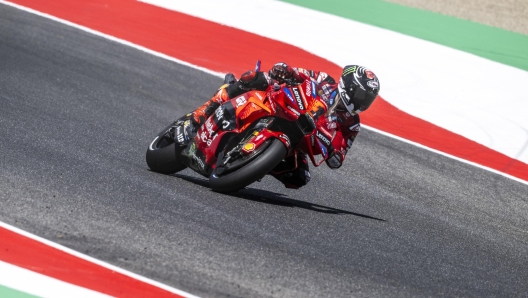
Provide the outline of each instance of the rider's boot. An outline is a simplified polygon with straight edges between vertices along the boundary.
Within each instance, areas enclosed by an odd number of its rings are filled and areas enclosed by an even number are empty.
[[[294,156],[289,157],[279,163],[270,173],[276,179],[283,183],[286,188],[294,189],[298,189],[306,184],[310,181],[311,177],[309,169],[308,161],[305,154],[298,154],[296,161]]]
[[[231,73],[226,74],[224,79],[224,83],[217,91],[214,96],[201,106],[194,111],[191,118],[194,125],[197,127],[201,126],[205,121],[221,104],[225,102],[231,98],[228,93],[226,89],[237,82],[236,77]]]
[[[216,109],[223,103],[229,100],[230,98],[226,90],[227,84],[224,84],[214,95],[214,96],[201,106],[195,110],[192,114],[191,120],[192,120],[194,125],[198,127],[202,125],[209,116],[213,114]]]

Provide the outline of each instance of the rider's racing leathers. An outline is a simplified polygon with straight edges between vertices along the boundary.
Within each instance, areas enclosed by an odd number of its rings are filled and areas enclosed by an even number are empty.
[[[360,119],[358,114],[353,115],[344,109],[340,109],[338,103],[338,86],[334,79],[325,72],[308,70],[300,68],[293,68],[295,81],[299,83],[305,80],[311,80],[316,83],[317,92],[325,105],[326,116],[317,118],[318,125],[329,130],[336,128],[336,133],[332,136],[329,156],[326,161],[327,165],[333,169],[339,168],[342,164],[349,149],[360,130]],[[248,91],[255,90],[265,91],[273,81],[266,72],[258,72],[248,71],[242,75],[238,82],[230,73],[226,77],[225,84],[215,93],[213,97],[193,112],[191,118],[196,126],[203,124],[208,117],[223,103]],[[297,160],[297,168],[288,172],[283,169],[291,169],[295,163],[295,157],[287,158],[269,173],[288,187],[296,189],[307,184],[310,180],[309,168],[306,156],[298,155]],[[312,115],[316,114],[317,105],[311,109]]]

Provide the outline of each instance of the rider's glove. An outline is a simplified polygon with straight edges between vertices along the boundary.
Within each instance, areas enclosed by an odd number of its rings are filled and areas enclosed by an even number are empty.
[[[224,78],[224,84],[228,84],[230,85],[236,83],[237,81],[236,77],[231,73],[227,73]]]
[[[294,72],[292,68],[285,63],[281,62],[280,63],[276,63],[269,71],[269,75],[271,78],[276,80],[280,83],[282,83],[292,78]]]

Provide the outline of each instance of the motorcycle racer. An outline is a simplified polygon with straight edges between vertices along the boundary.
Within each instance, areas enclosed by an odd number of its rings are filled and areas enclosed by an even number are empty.
[[[253,90],[266,91],[270,85],[278,88],[282,83],[297,84],[309,79],[315,83],[317,92],[323,103],[316,104],[308,108],[305,117],[316,126],[324,126],[328,129],[336,128],[336,132],[328,142],[329,153],[325,163],[332,169],[340,168],[348,151],[352,145],[360,130],[360,122],[359,113],[368,109],[379,93],[380,87],[378,78],[370,69],[357,65],[349,65],[344,67],[338,83],[329,75],[322,71],[315,71],[290,66],[285,63],[281,62],[276,64],[267,72],[246,71],[237,81],[233,74],[226,74],[224,83],[211,99],[195,110],[190,117],[195,127],[202,125],[205,121],[221,104],[246,92]],[[294,156],[285,159],[269,173],[289,188],[297,189],[307,184],[311,178],[306,156],[299,154],[296,161]],[[293,170],[286,170],[293,168],[296,163],[298,167]]]

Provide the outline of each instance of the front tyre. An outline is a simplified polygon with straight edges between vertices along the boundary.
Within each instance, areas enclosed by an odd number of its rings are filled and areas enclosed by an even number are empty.
[[[287,153],[287,150],[284,144],[278,139],[272,139],[269,146],[257,156],[253,158],[246,164],[231,172],[224,174],[217,174],[217,169],[214,169],[209,178],[210,188],[214,191],[224,193],[234,192],[252,183],[261,178],[273,169],[278,164],[283,160]]]
[[[159,133],[149,146],[146,153],[146,161],[149,168],[153,171],[164,174],[172,174],[181,171],[187,167],[180,161],[180,154],[185,147],[177,146],[171,133],[175,126],[171,124]]]

